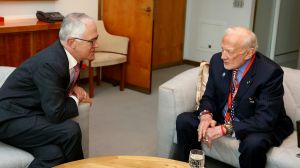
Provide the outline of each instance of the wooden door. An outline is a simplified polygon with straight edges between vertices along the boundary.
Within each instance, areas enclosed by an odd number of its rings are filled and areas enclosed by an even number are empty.
[[[126,81],[126,86],[146,93],[151,93],[151,66],[152,44],[153,18],[153,7],[154,3],[153,0],[102,0],[102,19],[108,32],[112,34],[127,36],[130,40],[129,45],[129,52],[127,60]],[[111,69],[113,68],[107,68],[103,70],[103,75],[107,77],[118,76],[112,72],[114,71],[119,71],[119,68]]]
[[[181,64],[183,59],[183,52],[184,32],[185,18],[186,4],[186,0],[155,0],[154,24],[153,45],[152,64],[152,68],[154,69],[172,66],[173,65]]]

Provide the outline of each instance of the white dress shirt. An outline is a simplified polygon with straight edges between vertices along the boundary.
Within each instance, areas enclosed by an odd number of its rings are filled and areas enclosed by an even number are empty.
[[[65,49],[64,49],[66,53],[68,59],[69,65],[70,80],[69,87],[70,85],[74,79],[73,80],[74,76],[74,68],[77,64],[78,63],[74,57]],[[70,97],[74,99],[78,107],[79,102],[78,98],[76,96],[72,95]]]

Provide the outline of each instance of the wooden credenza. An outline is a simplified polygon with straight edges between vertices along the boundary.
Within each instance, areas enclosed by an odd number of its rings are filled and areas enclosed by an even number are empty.
[[[38,52],[51,44],[58,39],[58,33],[60,28],[61,22],[51,23],[42,22],[35,19],[19,19],[17,20],[5,20],[5,22],[0,22],[0,66],[18,66],[24,61]]]

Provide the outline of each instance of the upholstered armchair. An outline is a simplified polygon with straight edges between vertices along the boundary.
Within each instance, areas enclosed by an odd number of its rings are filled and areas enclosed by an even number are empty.
[[[125,80],[126,66],[128,50],[129,39],[130,38],[121,36],[113,35],[107,32],[104,26],[104,24],[102,20],[100,20],[96,22],[99,36],[98,41],[97,39],[98,48],[96,48],[95,57],[96,58],[88,63],[89,75],[88,73],[89,79],[89,93],[90,97],[94,97],[94,73],[93,68],[96,68],[97,76],[97,83],[100,83],[101,73],[101,67],[114,65],[121,64],[120,83],[120,90],[122,91],[124,90]]]

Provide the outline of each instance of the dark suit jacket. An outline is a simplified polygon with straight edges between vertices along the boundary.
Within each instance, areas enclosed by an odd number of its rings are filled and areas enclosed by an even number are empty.
[[[293,125],[291,120],[286,114],[283,99],[284,90],[283,85],[283,70],[274,62],[261,54],[257,52],[255,60],[245,77],[241,80],[239,89],[235,99],[236,106],[235,107],[235,114],[239,119],[241,121],[233,121],[233,127],[237,139],[242,139],[249,134],[256,132],[263,132],[273,134],[280,144],[293,130]],[[222,115],[222,110],[227,102],[227,98],[230,91],[230,84],[232,77],[232,70],[225,70],[221,57],[221,53],[217,53],[212,58],[210,62],[209,77],[205,92],[201,101],[200,104],[199,112],[205,109],[211,111],[215,120],[216,120],[220,123],[224,123],[224,118]]]
[[[50,121],[55,123],[60,122],[78,115],[78,111],[76,103],[73,99],[67,96],[67,91],[70,80],[69,71],[69,63],[63,47],[59,41],[56,41],[55,43],[24,62],[10,75],[0,89],[0,128],[2,122],[8,121],[13,119],[39,115],[45,116]],[[24,123],[23,128],[30,127],[30,120],[28,123]]]

